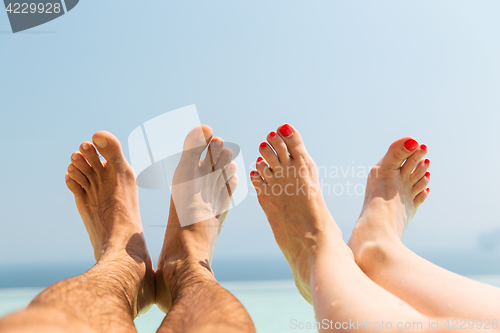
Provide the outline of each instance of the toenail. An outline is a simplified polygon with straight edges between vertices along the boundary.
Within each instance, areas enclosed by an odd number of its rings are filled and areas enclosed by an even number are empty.
[[[275,137],[277,134],[277,133],[273,131],[269,133],[270,138],[271,137]]]
[[[74,171],[75,169],[75,168],[71,163],[68,168],[68,171]]]
[[[425,158],[424,163],[429,166],[430,164],[430,160],[428,159],[426,159]]]
[[[418,142],[413,139],[409,139],[404,143],[404,147],[409,151],[414,151],[418,146]]]
[[[262,142],[260,145],[260,148],[263,149],[267,147],[267,143],[266,142]]]
[[[86,143],[85,142],[82,146],[82,148],[85,150],[87,150],[91,147]]]
[[[263,158],[262,157],[258,157],[257,162],[259,162],[263,161]]]
[[[287,124],[285,124],[281,126],[279,130],[284,137],[287,137],[293,134],[293,130],[291,126]]]
[[[424,144],[423,144],[420,146],[421,150],[426,151],[427,151],[427,146]]]
[[[429,173],[431,172],[426,172],[425,175],[425,177],[429,178],[431,174]]]
[[[426,191],[428,194],[430,192],[430,188],[427,188]]]
[[[255,171],[253,171],[249,174],[252,176],[258,175],[257,174],[257,172]]]
[[[95,139],[94,142],[98,147],[103,148],[107,147],[109,143],[108,140],[104,139]]]
[[[75,161],[77,160],[78,156],[77,154],[73,154],[71,157],[72,160]]]

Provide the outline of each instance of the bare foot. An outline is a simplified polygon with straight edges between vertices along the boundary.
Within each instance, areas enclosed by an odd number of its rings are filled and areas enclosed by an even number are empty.
[[[367,183],[365,200],[363,209],[348,244],[351,248],[358,264],[363,269],[363,261],[373,257],[368,254],[388,242],[400,242],[406,228],[408,224],[415,214],[418,208],[427,198],[429,191],[428,185],[430,178],[428,170],[431,161],[422,158],[427,154],[427,146],[418,144],[415,139],[407,137],[395,141],[389,148],[388,152],[376,166],[371,170]]]
[[[93,135],[94,146],[91,142],[84,142],[80,147],[80,152],[73,153],[71,157],[72,162],[68,168],[68,172],[65,176],[67,185],[75,197],[77,207],[89,235],[94,251],[95,258],[98,263],[105,260],[118,260],[123,267],[128,292],[126,296],[130,304],[134,317],[148,310],[155,301],[154,278],[154,272],[150,255],[145,243],[139,210],[138,195],[134,171],[124,157],[120,143],[116,137],[109,132],[101,131]],[[95,146],[99,151],[107,161],[101,162]]]
[[[267,137],[268,143],[264,142],[260,144],[260,152],[264,158],[259,157],[256,164],[258,172],[252,171],[251,178],[256,189],[259,201],[268,219],[277,242],[287,260],[292,272],[297,287],[304,298],[311,303],[310,282],[310,269],[314,257],[333,242],[343,242],[341,232],[327,208],[321,192],[316,165],[307,152],[299,132],[286,123],[280,127],[277,132],[271,132]]]
[[[211,263],[215,244],[231,202],[231,195],[237,187],[236,165],[232,160],[232,152],[229,148],[225,147],[222,139],[217,137],[212,139],[213,133],[210,127],[203,125],[195,128],[189,133],[185,140],[183,155],[174,175],[169,217],[162,250],[159,257],[156,275],[156,299],[158,307],[164,312],[168,312],[172,306],[184,284],[194,281],[196,277],[216,283],[211,267]],[[201,155],[209,144],[207,158],[201,159]],[[200,136],[205,142],[200,146]]]

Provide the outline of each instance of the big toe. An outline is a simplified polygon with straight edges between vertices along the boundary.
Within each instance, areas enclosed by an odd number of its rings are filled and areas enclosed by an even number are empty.
[[[105,131],[99,131],[93,135],[92,140],[95,146],[102,156],[106,159],[107,163],[111,166],[121,166],[128,163],[127,162],[124,155],[122,149],[120,142],[112,133]]]
[[[406,137],[400,139],[396,141],[390,146],[388,151],[385,155],[380,162],[381,167],[383,167],[396,170],[400,168],[406,159],[413,155],[419,146],[419,144],[414,138],[410,137]]]
[[[284,124],[278,128],[278,132],[285,143],[287,147],[288,151],[290,155],[293,159],[297,159],[301,157],[308,156],[307,150],[306,149],[302,138],[299,132],[295,128],[288,124]]]
[[[200,159],[202,153],[206,148],[213,136],[213,130],[207,125],[200,125],[192,129],[187,135],[184,142],[183,153],[183,158],[194,158],[198,160]]]

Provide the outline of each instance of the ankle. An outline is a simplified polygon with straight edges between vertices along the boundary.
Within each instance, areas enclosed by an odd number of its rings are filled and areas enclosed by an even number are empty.
[[[333,251],[337,251],[342,248],[342,244],[345,245],[343,238],[342,233],[339,227],[333,222],[330,227],[314,235],[303,237],[305,238],[304,247],[308,257],[309,261],[314,260],[314,258],[324,253],[329,253]]]
[[[151,287],[154,287],[154,273],[151,261],[144,261],[133,258],[125,252],[123,253],[109,251],[103,254],[97,263],[86,273],[89,279],[89,283],[99,283],[110,290],[114,290],[115,295],[127,303],[131,312],[134,317],[140,312],[145,305],[144,302],[149,303],[150,301],[141,298],[151,298]]]
[[[380,269],[389,263],[394,254],[401,251],[402,242],[396,238],[375,238],[361,242],[353,246],[349,243],[356,263],[365,273]]]
[[[207,259],[200,259],[190,255],[177,255],[163,262],[158,262],[157,279],[157,284],[159,283],[166,287],[171,297],[173,302],[179,297],[182,290],[191,285],[199,284],[201,282],[217,282],[214,276]]]
[[[380,214],[380,216],[392,216],[392,212],[382,212],[378,210],[371,210],[367,213],[363,212],[359,218],[353,230],[348,244],[352,251],[355,257],[357,257],[359,252],[363,251],[367,248],[371,248],[376,245],[381,247],[387,244],[394,244],[401,243],[401,238],[394,226],[390,223],[385,223],[385,219],[381,221],[379,217],[375,218],[372,214]],[[374,222],[375,221],[380,221],[380,223]]]

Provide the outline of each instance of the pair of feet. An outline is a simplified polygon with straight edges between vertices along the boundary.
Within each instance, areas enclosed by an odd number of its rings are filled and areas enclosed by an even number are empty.
[[[175,173],[173,195],[176,203],[171,205],[165,239],[158,262],[158,269],[154,271],[151,257],[145,242],[139,209],[138,190],[134,171],[125,158],[119,140],[109,132],[101,131],[93,135],[92,142],[81,143],[79,151],[72,154],[71,163],[65,176],[67,186],[74,195],[77,207],[89,235],[97,262],[122,258],[123,268],[129,278],[126,294],[134,317],[146,312],[155,302],[162,311],[167,312],[171,307],[184,283],[188,283],[190,277],[196,276],[202,279],[215,281],[210,267],[215,243],[230,204],[230,195],[237,185],[236,166],[232,161],[232,151],[224,145],[222,138],[213,138],[213,132],[210,127],[204,125],[191,130],[185,141],[186,149]],[[182,227],[175,207],[182,213],[183,225],[192,224]],[[200,156],[209,144],[209,153],[205,159]],[[200,137],[205,141],[205,145],[199,145]],[[99,152],[105,160],[101,161]]]
[[[266,141],[260,144],[261,157],[257,158],[256,171],[251,171],[251,180],[256,189],[259,201],[269,221],[278,244],[288,262],[301,295],[312,304],[310,287],[311,265],[316,257],[328,252],[328,248],[337,242],[343,242],[341,232],[327,208],[321,192],[316,165],[306,150],[300,133],[290,125],[284,124],[275,132],[269,132]],[[373,251],[387,242],[400,242],[406,227],[418,208],[428,196],[430,175],[427,171],[431,162],[423,157],[427,154],[427,147],[418,143],[414,138],[407,137],[395,141],[389,148],[388,152],[370,172],[367,184],[363,209],[348,244],[353,257],[362,269],[366,260],[370,260]]]
[[[180,194],[181,200],[176,202],[186,202],[186,206],[180,205],[179,211],[190,211],[192,215],[206,216],[216,211],[217,215],[200,222],[181,227],[176,208],[172,203],[163,247],[158,262],[158,269],[154,272],[150,255],[145,243],[139,211],[138,194],[134,172],[124,157],[119,141],[109,132],[98,132],[93,137],[93,143],[85,142],[80,147],[80,151],[73,154],[66,178],[67,186],[74,194],[78,209],[89,234],[97,262],[114,253],[135,259],[126,267],[136,274],[129,300],[134,316],[146,311],[154,302],[165,312],[170,309],[183,285],[194,276],[215,281],[210,266],[216,240],[227,212],[227,187],[234,189],[237,185],[236,168],[231,161],[231,151],[225,147],[221,138],[213,138],[212,130],[206,125],[192,131],[185,140],[188,147],[202,132],[211,153],[209,157],[200,159],[206,145],[185,151],[174,177],[174,183],[189,181],[218,170],[220,174],[200,187],[196,186]],[[311,303],[310,282],[310,263],[333,242],[342,242],[341,232],[327,208],[320,190],[316,165],[306,150],[300,133],[287,123],[275,132],[271,132],[260,146],[262,157],[257,160],[257,171],[252,171],[251,178],[258,194],[259,201],[268,218],[276,239],[290,266],[299,291]],[[364,254],[383,242],[400,241],[406,225],[428,196],[429,169],[430,161],[424,158],[427,148],[411,138],[403,138],[393,143],[384,157],[371,171],[368,181],[364,207],[349,244],[357,263],[362,267]],[[96,148],[106,161],[101,163]]]

